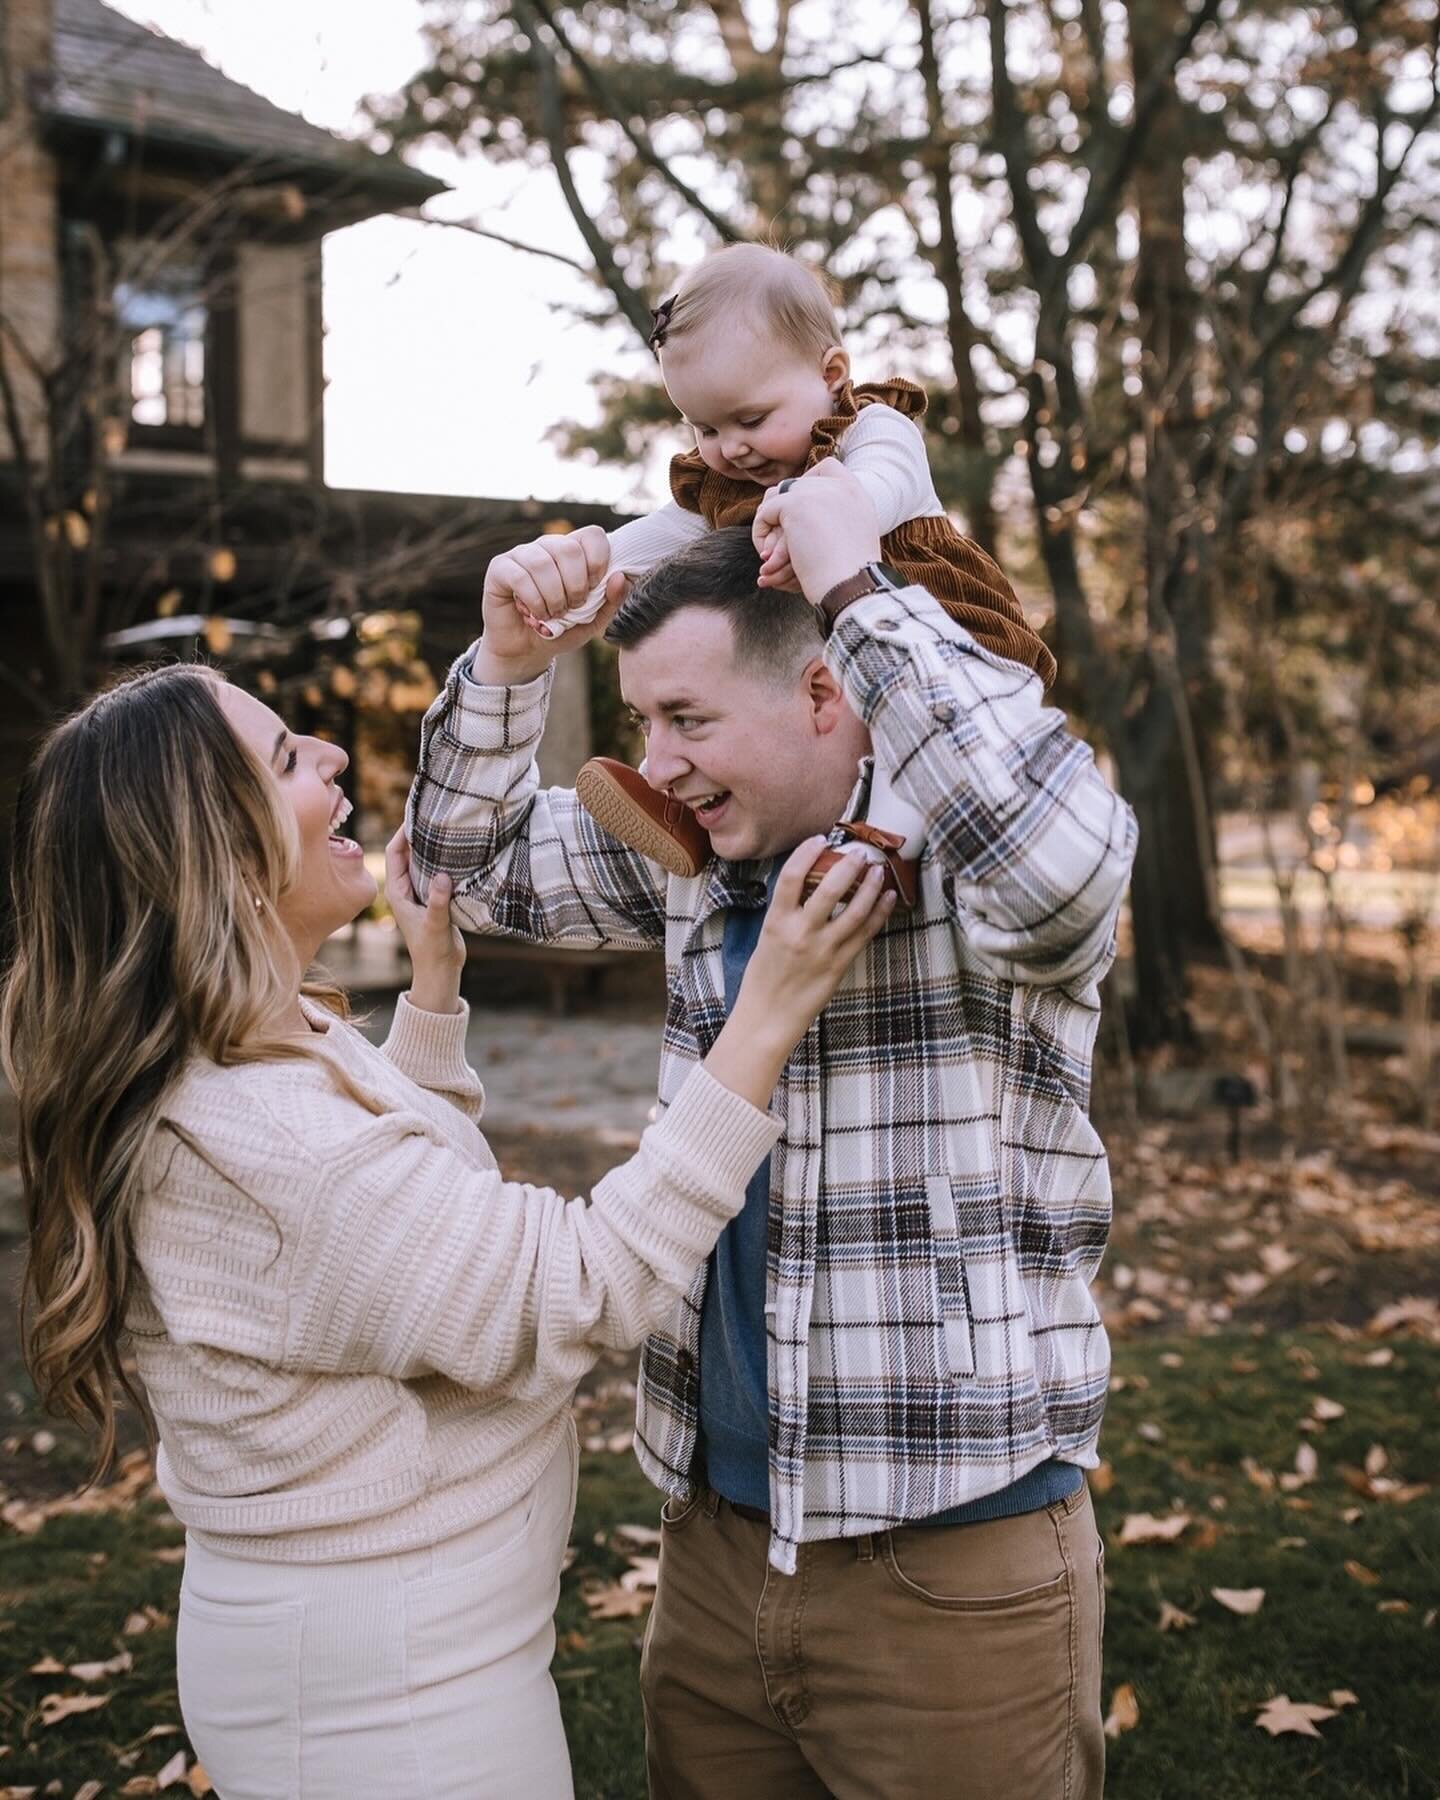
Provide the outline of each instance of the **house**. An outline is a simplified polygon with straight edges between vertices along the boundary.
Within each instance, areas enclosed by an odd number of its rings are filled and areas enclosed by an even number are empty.
[[[320,254],[325,234],[368,217],[421,207],[445,185],[400,160],[336,138],[218,73],[197,53],[91,0],[4,0],[0,7],[0,690],[0,809],[38,729],[93,678],[109,645],[195,635],[194,621],[251,621],[302,645],[376,609],[418,609],[428,658],[437,671],[476,633],[483,568],[491,556],[550,527],[615,520],[607,508],[343,491],[325,487]],[[549,778],[566,779],[590,750],[585,658],[562,659],[562,683],[544,753]],[[232,625],[222,624],[211,643],[237,641]]]

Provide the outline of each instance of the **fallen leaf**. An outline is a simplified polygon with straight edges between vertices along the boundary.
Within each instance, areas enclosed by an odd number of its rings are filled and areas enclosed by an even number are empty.
[[[45,1695],[39,1702],[40,1723],[46,1727],[51,1727],[72,1716],[99,1709],[108,1704],[111,1697],[109,1693],[101,1695],[64,1696],[57,1694]]]
[[[163,1790],[184,1780],[188,1760],[185,1750],[181,1748],[161,1767],[156,1776],[158,1788]]]
[[[1212,1519],[1204,1519],[1197,1524],[1187,1541],[1187,1547],[1193,1550],[1203,1552],[1214,1548],[1221,1535],[1221,1529],[1217,1522]]]
[[[1311,1408],[1312,1416],[1326,1422],[1337,1420],[1345,1415],[1346,1409],[1342,1404],[1321,1395],[1314,1398]]]
[[[1387,1367],[1394,1361],[1395,1353],[1391,1346],[1382,1346],[1366,1354],[1362,1360],[1365,1367]]]
[[[1238,1299],[1248,1299],[1257,1297],[1269,1284],[1269,1277],[1260,1270],[1238,1272],[1226,1271],[1223,1279],[1228,1290]]]
[[[1336,1708],[1291,1701],[1287,1695],[1280,1695],[1267,1702],[1259,1709],[1256,1724],[1271,1735],[1299,1734],[1317,1738],[1321,1735],[1315,1727],[1318,1721],[1336,1716]]]
[[[1197,1624],[1196,1617],[1162,1599],[1157,1626],[1162,1633],[1187,1629]]]
[[[192,1765],[186,1778],[191,1794],[198,1799],[215,1791],[212,1783],[202,1764],[198,1761]]]
[[[1330,1691],[1329,1698],[1330,1704],[1338,1709],[1350,1705],[1359,1704],[1359,1696],[1349,1689],[1336,1689]]]
[[[657,1545],[662,1541],[662,1533],[658,1528],[647,1526],[622,1524],[616,1528],[615,1535],[642,1548]]]
[[[1417,1326],[1434,1335],[1440,1335],[1440,1301],[1431,1296],[1409,1296],[1383,1307],[1374,1315],[1365,1328],[1369,1336],[1383,1336],[1407,1326]]]
[[[1409,1602],[1403,1599],[1388,1599],[1377,1604],[1377,1611],[1382,1613],[1399,1615],[1408,1613],[1411,1609]]]
[[[30,1666],[29,1673],[36,1675],[53,1674],[65,1674],[65,1666],[49,1655]]]
[[[592,1617],[598,1620],[639,1617],[649,1608],[653,1596],[651,1592],[637,1588],[628,1589],[619,1583],[586,1592],[583,1597]]]
[[[1367,1476],[1373,1477],[1383,1474],[1388,1465],[1388,1455],[1383,1446],[1374,1443],[1367,1451],[1364,1461],[1364,1470]]]
[[[179,1734],[181,1728],[177,1725],[161,1723],[150,1727],[138,1741],[142,1744],[162,1738]]]
[[[91,1780],[86,1782],[74,1793],[73,1800],[97,1800],[103,1791],[104,1785],[101,1781]]]
[[[1112,1694],[1109,1712],[1103,1723],[1104,1736],[1113,1740],[1136,1727],[1140,1717],[1138,1702],[1133,1685],[1126,1683],[1117,1687]]]
[[[1381,1577],[1375,1572],[1355,1559],[1347,1559],[1344,1563],[1344,1569],[1347,1575],[1352,1579],[1363,1585],[1371,1586],[1379,1584]]]
[[[1112,1465],[1102,1460],[1096,1467],[1088,1472],[1088,1482],[1092,1493],[1103,1497],[1111,1491],[1116,1481]]]
[[[1272,1242],[1262,1246],[1259,1252],[1260,1263],[1268,1275],[1274,1277],[1281,1276],[1294,1268],[1300,1259],[1282,1243]]]
[[[1315,1480],[1319,1469],[1319,1458],[1314,1446],[1303,1441],[1298,1447],[1295,1455],[1293,1472],[1282,1473],[1278,1478],[1280,1487],[1288,1493]]]
[[[129,1672],[133,1666],[133,1656],[128,1652],[122,1652],[106,1661],[78,1663],[69,1666],[69,1673],[77,1679],[87,1682],[91,1682],[111,1675]]]
[[[1172,1542],[1179,1538],[1191,1523],[1191,1514],[1177,1513],[1161,1518],[1148,1513],[1126,1515],[1117,1541],[1124,1546]]]
[[[1241,1459],[1241,1467],[1248,1480],[1262,1492],[1270,1493],[1274,1491],[1276,1484],[1276,1478],[1273,1472],[1263,1467],[1252,1457],[1247,1455]]]
[[[1265,1599],[1265,1588],[1233,1589],[1216,1587],[1211,1590],[1212,1597],[1221,1605],[1237,1615],[1248,1616],[1258,1613]]]
[[[47,1430],[38,1430],[31,1436],[30,1447],[35,1454],[43,1456],[47,1455],[54,1450],[57,1441],[55,1435]]]
[[[168,1564],[179,1564],[185,1561],[185,1546],[181,1544],[175,1546],[158,1549],[152,1552],[152,1559],[158,1562]]]
[[[1144,1441],[1152,1443],[1161,1443],[1164,1439],[1164,1430],[1159,1424],[1152,1421],[1141,1422],[1137,1428],[1138,1434]]]
[[[137,1776],[129,1779],[117,1792],[125,1800],[145,1800],[158,1794],[160,1790],[154,1778],[150,1776]]]
[[[632,1556],[628,1559],[630,1566],[620,1578],[620,1585],[628,1591],[653,1590],[658,1586],[659,1562],[658,1558],[646,1556]]]

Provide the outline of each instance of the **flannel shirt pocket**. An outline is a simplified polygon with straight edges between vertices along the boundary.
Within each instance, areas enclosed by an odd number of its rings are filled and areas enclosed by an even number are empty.
[[[962,1198],[958,1206],[954,1181],[948,1174],[926,1177],[926,1194],[934,1243],[946,1361],[952,1375],[1010,1379],[1032,1376],[1034,1366],[1031,1320],[1017,1255],[997,1201],[975,1203]]]

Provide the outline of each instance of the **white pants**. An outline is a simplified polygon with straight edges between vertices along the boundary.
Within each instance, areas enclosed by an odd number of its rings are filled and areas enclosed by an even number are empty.
[[[531,1492],[498,1517],[442,1544],[389,1557],[314,1566],[260,1562],[217,1553],[189,1541],[180,1606],[177,1647],[180,1701],[188,1735],[222,1800],[572,1800],[572,1778],[551,1669],[561,1562],[573,1518],[577,1456],[572,1430]]]

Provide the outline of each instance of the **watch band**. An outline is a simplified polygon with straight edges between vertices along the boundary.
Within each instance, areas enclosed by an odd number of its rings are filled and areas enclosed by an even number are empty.
[[[881,562],[870,562],[863,565],[859,571],[832,586],[821,598],[818,608],[826,622],[827,631],[832,630],[840,614],[854,602],[873,593],[897,590],[905,585],[895,571]]]

